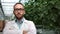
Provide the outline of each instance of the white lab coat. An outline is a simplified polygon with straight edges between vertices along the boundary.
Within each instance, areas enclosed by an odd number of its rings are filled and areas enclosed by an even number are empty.
[[[16,23],[15,24],[15,20],[8,22],[7,22],[3,31],[3,34],[23,34],[23,30],[28,32],[26,33],[29,34],[36,34],[36,29],[34,23],[31,21],[29,21],[25,19],[24,20],[22,24],[20,30],[18,27]]]

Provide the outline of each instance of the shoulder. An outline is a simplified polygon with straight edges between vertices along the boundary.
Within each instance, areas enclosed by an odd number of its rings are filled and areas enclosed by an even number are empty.
[[[14,23],[16,21],[13,20],[11,21],[5,21],[6,26],[8,23],[8,25]]]
[[[26,22],[25,23],[29,26],[27,27],[31,30],[36,30],[36,27],[33,21],[26,20]]]
[[[34,25],[34,22],[29,20],[25,20],[25,23],[29,25]]]

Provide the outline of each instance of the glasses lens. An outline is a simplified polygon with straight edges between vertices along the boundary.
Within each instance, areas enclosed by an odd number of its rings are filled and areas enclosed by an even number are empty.
[[[14,11],[23,11],[25,10],[21,8],[19,9],[14,9]]]

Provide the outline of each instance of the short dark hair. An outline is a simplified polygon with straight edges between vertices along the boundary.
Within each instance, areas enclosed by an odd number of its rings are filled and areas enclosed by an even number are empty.
[[[25,6],[21,3],[16,3],[14,6],[14,7],[18,4],[22,5],[23,7]]]

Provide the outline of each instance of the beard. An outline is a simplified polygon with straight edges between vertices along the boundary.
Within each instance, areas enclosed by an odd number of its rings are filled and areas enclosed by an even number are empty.
[[[18,16],[15,15],[16,19],[20,20],[21,19],[22,19],[24,15]]]

